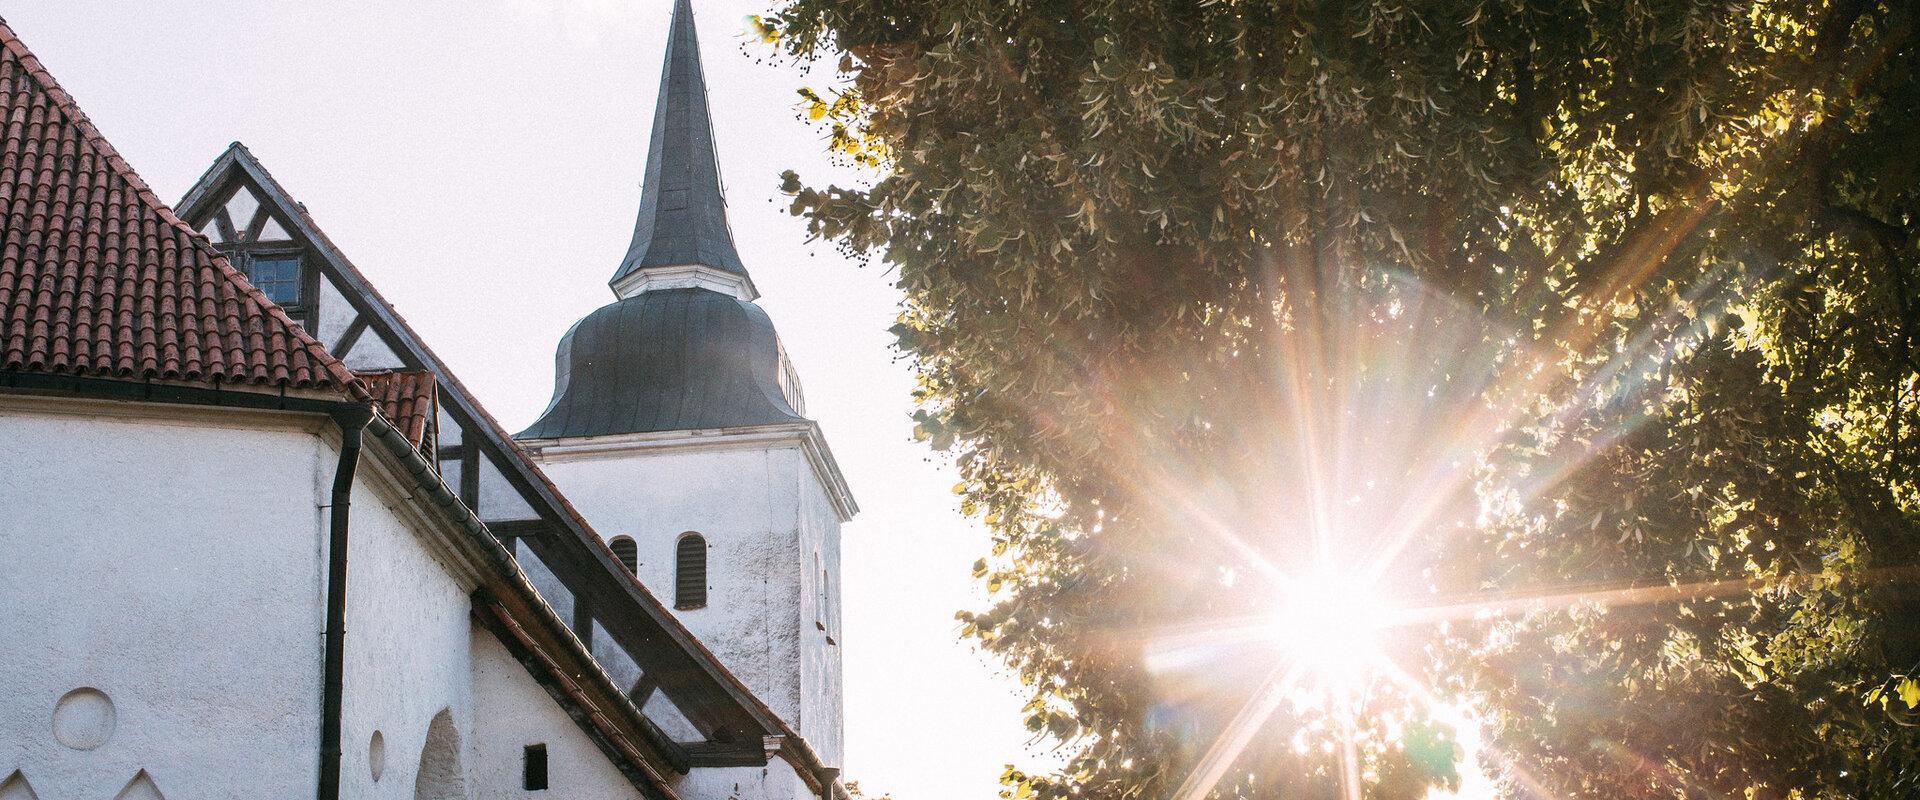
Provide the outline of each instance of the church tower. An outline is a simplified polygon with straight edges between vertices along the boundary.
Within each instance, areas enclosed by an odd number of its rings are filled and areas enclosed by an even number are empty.
[[[631,245],[609,283],[617,299],[579,321],[559,344],[554,398],[541,417],[516,437],[607,541],[616,555],[738,677],[804,738],[830,767],[841,765],[840,526],[858,511],[817,424],[807,418],[799,382],[767,314],[752,302],[760,296],[731,238],[690,1],[675,0],[638,215]]]

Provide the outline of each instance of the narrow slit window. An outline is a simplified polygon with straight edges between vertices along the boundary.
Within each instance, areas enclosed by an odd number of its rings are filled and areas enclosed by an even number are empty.
[[[637,545],[631,537],[619,536],[611,540],[610,547],[617,560],[631,574],[636,573],[638,564],[637,557]]]
[[[548,789],[548,765],[546,744],[525,745],[523,765],[523,789],[530,791]]]
[[[676,608],[684,610],[702,608],[707,605],[707,546],[704,537],[697,533],[690,532],[680,538],[676,547]]]

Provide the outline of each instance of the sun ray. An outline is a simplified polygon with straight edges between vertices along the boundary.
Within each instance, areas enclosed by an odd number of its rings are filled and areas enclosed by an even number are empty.
[[[1482,723],[1462,707],[1452,704],[1436,696],[1428,684],[1412,676],[1397,664],[1388,661],[1381,666],[1382,675],[1431,710],[1453,709],[1455,718],[1446,722],[1460,735],[1471,735],[1477,743],[1477,753],[1488,756],[1500,763],[1502,773],[1519,783],[1537,800],[1558,800],[1558,796],[1550,790],[1513,757],[1497,746],[1481,738],[1477,729]],[[1466,756],[1472,757],[1477,754],[1469,751]]]
[[[1234,763],[1245,748],[1259,733],[1273,713],[1286,701],[1301,673],[1298,664],[1274,669],[1223,730],[1189,775],[1172,795],[1173,800],[1203,800]]]
[[[1409,276],[1374,274],[1321,256],[1265,265],[1264,280],[1280,303],[1282,323],[1267,345],[1276,356],[1262,442],[1273,459],[1261,477],[1275,487],[1275,520],[1249,523],[1193,490],[1194,466],[1145,452],[1107,466],[1126,485],[1239,558],[1272,593],[1266,610],[1145,636],[1149,667],[1157,672],[1202,667],[1209,658],[1268,644],[1275,663],[1184,781],[1176,800],[1197,800],[1215,787],[1282,703],[1316,692],[1324,703],[1333,674],[1365,687],[1375,674],[1424,704],[1440,702],[1371,641],[1387,634],[1410,642],[1420,630],[1450,623],[1552,613],[1586,605],[1625,608],[1807,588],[1821,582],[1877,583],[1920,579],[1912,569],[1636,584],[1631,582],[1395,597],[1379,618],[1358,623],[1322,608],[1302,615],[1297,598],[1302,592],[1323,592],[1332,606],[1412,592],[1410,551],[1472,528],[1474,489],[1484,456],[1517,431],[1595,429],[1593,436],[1548,445],[1534,472],[1513,480],[1513,502],[1535,504],[1583,466],[1645,424],[1660,401],[1661,373],[1703,344],[1757,267],[1730,262],[1702,267],[1673,260],[1730,198],[1795,166],[1775,157],[1806,133],[1798,126],[1753,151],[1726,159],[1674,192],[1673,203],[1625,231],[1604,262],[1589,264],[1574,300],[1537,330],[1498,332],[1481,315]],[[1354,719],[1335,719],[1334,765],[1344,797],[1359,797],[1364,753]],[[1545,798],[1552,794],[1509,754],[1487,745],[1484,751],[1518,789]],[[1805,115],[1819,102],[1817,90],[1784,96],[1787,116]],[[1384,298],[1415,304],[1405,321],[1375,305]],[[1651,292],[1671,283],[1682,291],[1663,303]],[[1845,91],[1853,71],[1842,71],[1827,89]],[[1116,434],[1147,421],[1119,416]],[[1457,356],[1432,358],[1435,348],[1459,350]]]
[[[1599,585],[1545,591],[1493,593],[1437,602],[1419,607],[1399,610],[1393,624],[1397,626],[1429,624],[1441,621],[1490,618],[1568,609],[1583,604],[1623,607],[1728,597],[1761,592],[1779,588],[1807,587],[1832,576],[1815,573],[1799,573],[1770,578],[1748,578],[1651,585]],[[1920,565],[1863,570],[1844,577],[1863,583],[1907,582],[1920,580]]]

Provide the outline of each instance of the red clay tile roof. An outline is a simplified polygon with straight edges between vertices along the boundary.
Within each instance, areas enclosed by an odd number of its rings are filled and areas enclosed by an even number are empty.
[[[0,25],[0,216],[0,370],[134,380],[163,380],[203,385],[335,390],[365,397],[350,371],[240,274],[164,204],[105,139],[5,23]]]
[[[390,370],[370,372],[355,372],[356,376],[366,387],[380,413],[411,443],[417,448],[424,444],[430,424],[437,415],[437,386],[434,374],[426,370]]]

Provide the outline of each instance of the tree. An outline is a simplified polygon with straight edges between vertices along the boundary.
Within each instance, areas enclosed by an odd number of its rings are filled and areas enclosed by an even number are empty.
[[[907,300],[896,333],[921,375],[917,432],[959,464],[963,505],[996,531],[995,552],[977,566],[996,602],[964,617],[965,629],[1033,687],[1028,726],[1075,748],[1058,775],[1008,774],[1014,796],[1165,797],[1182,788],[1272,797],[1276,786],[1326,793],[1344,776],[1379,797],[1412,797],[1454,776],[1431,696],[1468,700],[1483,714],[1510,793],[1603,797],[1750,796],[1887,797],[1916,791],[1920,649],[1920,158],[1920,10],[1908,0],[1738,3],[1385,0],[1308,4],[1203,0],[789,0],[763,22],[767,38],[793,57],[839,56],[845,85],[803,97],[841,156],[876,169],[870,187],[815,187],[789,172],[784,185],[815,234],[893,265]],[[1473,612],[1395,636],[1410,682],[1333,715],[1283,702],[1243,746],[1207,756],[1266,674],[1231,639],[1198,677],[1165,665],[1172,631],[1239,631],[1278,602],[1264,584],[1332,559],[1375,569],[1408,607]],[[1308,733],[1343,726],[1344,757],[1324,757]]]

